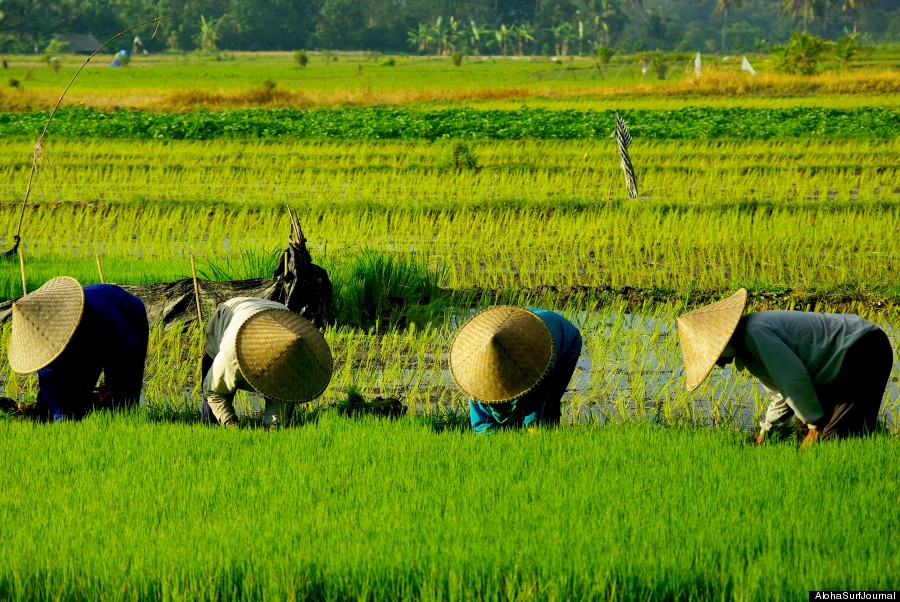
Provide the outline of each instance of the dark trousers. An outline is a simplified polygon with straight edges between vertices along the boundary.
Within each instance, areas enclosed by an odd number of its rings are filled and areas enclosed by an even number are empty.
[[[217,419],[214,414],[205,397],[204,398],[201,408],[201,422],[207,424],[219,424]],[[213,358],[212,358],[204,352],[201,361],[201,382],[204,380],[213,363]]]
[[[866,334],[848,350],[838,376],[831,382],[818,388],[817,393],[828,421],[820,435],[821,439],[870,433],[875,430],[876,422],[893,363],[893,353],[887,336],[881,329]]]

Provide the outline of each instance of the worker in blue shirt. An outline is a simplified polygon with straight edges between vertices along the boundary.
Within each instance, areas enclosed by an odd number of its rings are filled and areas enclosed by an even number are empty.
[[[509,306],[497,306],[478,313],[462,326],[453,341],[450,352],[450,369],[455,382],[470,398],[470,419],[473,430],[479,434],[506,427],[535,427],[541,424],[558,424],[561,417],[561,399],[574,372],[582,347],[582,337],[577,328],[562,316],[551,311]]]
[[[57,277],[14,303],[8,356],[11,368],[18,373],[37,372],[39,388],[37,399],[38,413],[56,420],[80,420],[93,407],[124,407],[137,404],[141,393],[149,330],[145,306],[141,300],[116,286],[102,284],[83,287],[73,278]],[[97,390],[97,384],[102,372],[105,383]]]

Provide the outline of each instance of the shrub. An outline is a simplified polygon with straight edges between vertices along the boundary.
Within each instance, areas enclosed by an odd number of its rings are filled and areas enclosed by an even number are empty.
[[[463,52],[455,51],[451,53],[451,60],[453,64],[458,67],[461,66],[464,56]]]
[[[449,169],[457,170],[470,169],[479,169],[479,165],[476,156],[467,143],[460,141],[454,141],[452,145],[444,149],[438,158],[437,163],[437,167],[442,170]]]
[[[793,30],[791,34],[791,38],[785,46],[772,46],[772,53],[775,59],[777,69],[787,73],[808,75],[815,74],[819,61],[830,43],[819,37],[805,32],[800,32]]]
[[[49,62],[49,59],[54,56],[71,52],[71,47],[68,42],[64,42],[55,37],[54,37],[46,47],[43,53],[45,61]]]
[[[601,45],[597,47],[595,52],[598,64],[601,66],[605,66],[609,64],[615,52],[612,48],[605,46]]]
[[[304,50],[299,50],[294,53],[294,58],[300,67],[306,67],[309,61],[308,53]]]
[[[833,52],[842,69],[846,69],[850,63],[860,52],[862,48],[856,41],[859,33],[855,33],[843,36],[834,43]]]

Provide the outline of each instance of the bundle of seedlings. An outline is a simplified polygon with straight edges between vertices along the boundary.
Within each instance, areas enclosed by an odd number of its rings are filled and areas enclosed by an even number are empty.
[[[355,417],[370,415],[384,418],[395,419],[403,416],[406,412],[406,408],[398,398],[389,398],[377,397],[371,401],[366,401],[364,397],[359,390],[351,386],[347,391],[347,395],[345,399],[334,404],[340,415]]]

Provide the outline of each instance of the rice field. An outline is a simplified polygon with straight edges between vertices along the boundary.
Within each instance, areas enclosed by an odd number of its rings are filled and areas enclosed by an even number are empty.
[[[448,600],[453,599],[530,600],[697,599],[792,600],[812,589],[889,590],[896,587],[895,569],[898,558],[896,499],[896,441],[881,438],[840,442],[801,455],[788,445],[750,449],[719,429],[659,431],[647,426],[551,430],[532,435],[510,432],[483,439],[452,432],[436,433],[418,421],[356,421],[327,415],[289,433],[221,432],[194,425],[156,423],[134,416],[91,415],[84,423],[48,427],[0,422],[0,435],[22,460],[6,464],[0,474],[0,540],[6,553],[0,561],[0,597],[7,599],[125,600],[352,599]]]
[[[749,446],[767,399],[748,375],[719,369],[694,393],[686,392],[674,318],[742,285],[750,290],[750,309],[851,310],[883,326],[896,349],[900,343],[900,257],[896,242],[900,208],[897,78],[891,63],[804,80],[769,73],[751,85],[726,74],[703,82],[638,80],[625,58],[603,80],[527,79],[532,72],[566,66],[513,60],[466,61],[461,71],[442,61],[342,55],[300,70],[285,53],[259,56],[155,57],[123,71],[90,66],[73,90],[70,108],[47,138],[24,220],[22,248],[29,291],[56,274],[99,283],[98,257],[108,282],[139,284],[187,277],[193,255],[203,278],[269,276],[290,229],[285,205],[296,208],[315,262],[329,270],[342,312],[360,301],[359,257],[388,258],[427,272],[428,292],[381,313],[347,312],[324,332],[336,359],[333,381],[321,399],[298,410],[291,428],[268,434],[257,427],[261,398],[240,392],[241,431],[227,431],[197,425],[203,325],[195,321],[151,331],[141,409],[127,415],[93,414],[80,424],[33,424],[0,417],[5,462],[0,469],[0,600],[464,599],[468,600],[795,599],[814,589],[897,590],[897,458],[900,364],[895,363],[876,436],[797,452],[795,443]],[[479,308],[495,302],[544,307],[561,312],[581,329],[585,347],[566,395],[561,428],[477,438],[469,432],[466,401],[449,377],[446,354],[457,326]],[[23,58],[9,61],[12,77],[21,71],[22,89],[0,92],[0,107],[32,111],[0,117],[0,244],[11,247],[32,158],[31,130],[75,65],[65,59],[58,75]],[[146,136],[103,127],[144,120],[190,124],[206,119],[198,107],[246,132],[308,107],[328,107],[337,135]],[[473,114],[495,133],[504,111],[519,121],[543,114],[572,134],[378,138],[380,122],[364,132],[354,125],[376,115],[415,120],[451,116],[465,132]],[[599,125],[584,135],[578,119],[617,107],[630,113],[640,197],[627,199],[615,144]],[[401,399],[408,414],[396,420],[348,419],[335,411],[351,392]],[[723,117],[746,107],[748,116],[787,117],[781,130],[702,130],[677,123],[683,115]],[[36,378],[12,374],[4,352],[0,358],[0,394],[25,401],[36,396]],[[1,261],[0,302],[22,295],[17,259]],[[843,121],[829,134],[805,127],[838,110]],[[0,325],[0,349],[8,347],[9,323]]]

